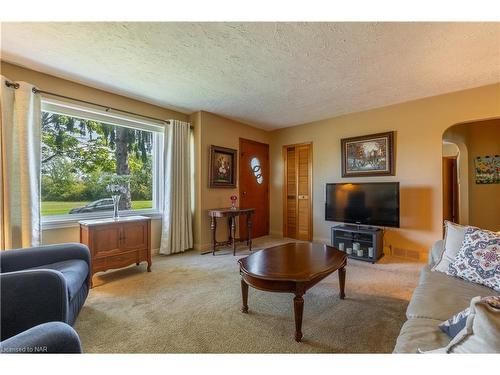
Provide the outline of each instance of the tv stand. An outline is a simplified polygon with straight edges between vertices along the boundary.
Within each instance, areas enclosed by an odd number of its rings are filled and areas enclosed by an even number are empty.
[[[331,245],[338,249],[343,242],[344,250],[342,251],[346,252],[348,247],[353,249],[352,254],[348,254],[349,258],[375,263],[377,261],[383,256],[383,230],[379,228],[359,225],[353,224],[355,225],[339,225],[331,227]],[[363,256],[358,256],[353,244],[356,242],[360,244],[360,248],[363,252]],[[369,257],[369,247],[373,247],[373,256]]]

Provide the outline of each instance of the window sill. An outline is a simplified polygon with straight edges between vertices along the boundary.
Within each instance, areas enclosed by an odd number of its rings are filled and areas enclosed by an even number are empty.
[[[42,218],[42,230],[53,229],[68,228],[75,227],[79,227],[78,222],[82,220],[98,219],[103,218],[111,217],[113,213],[107,212],[101,213],[80,215],[72,217],[68,217],[69,215],[55,217],[53,218]],[[138,210],[134,211],[119,212],[121,217],[133,216],[137,216],[137,215],[149,217],[152,219],[161,219],[162,215],[159,211],[155,210]]]

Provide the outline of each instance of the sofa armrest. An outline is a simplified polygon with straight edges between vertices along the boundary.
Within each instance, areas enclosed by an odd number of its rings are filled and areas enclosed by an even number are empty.
[[[66,282],[60,271],[42,269],[38,270],[30,270],[6,273],[0,275],[1,319],[1,340],[4,340],[39,324],[54,321],[68,322],[68,294]]]
[[[431,250],[429,253],[429,258],[428,262],[431,267],[433,267],[441,257],[443,252],[444,252],[444,240],[439,240],[435,242],[431,248]]]
[[[78,335],[72,327],[64,323],[58,322],[50,322],[36,326],[0,343],[0,353],[29,353],[33,354],[40,353],[81,353],[82,351],[80,340]]]
[[[90,252],[87,246],[79,243],[63,243],[65,244],[49,245],[31,248],[7,250],[0,253],[0,268],[2,273],[18,271],[29,268],[37,267],[66,260],[79,259],[86,261],[90,270]]]

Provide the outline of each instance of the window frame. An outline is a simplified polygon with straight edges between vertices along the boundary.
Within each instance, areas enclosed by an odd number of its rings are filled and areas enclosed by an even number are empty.
[[[130,115],[125,115],[112,113],[99,109],[77,105],[73,103],[45,98],[42,98],[41,111],[48,111],[54,113],[101,122],[113,125],[136,129],[149,131],[153,133],[153,156],[152,171],[153,175],[152,198],[153,206],[151,209],[131,210],[120,210],[120,216],[128,216],[141,215],[153,218],[161,218],[164,205],[163,182],[164,148],[165,124],[160,122],[154,122]],[[85,213],[41,216],[42,229],[48,229],[70,227],[77,227],[80,220],[95,219],[110,217],[113,211],[95,211],[97,212]]]

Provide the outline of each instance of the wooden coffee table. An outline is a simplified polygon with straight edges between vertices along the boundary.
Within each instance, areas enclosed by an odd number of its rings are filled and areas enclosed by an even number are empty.
[[[307,290],[335,271],[339,270],[340,296],[341,300],[345,298],[344,290],[347,258],[346,254],[330,246],[310,243],[290,243],[261,250],[247,257],[238,260],[240,266],[242,297],[243,303],[241,312],[248,313],[248,286],[265,291],[275,292],[294,293],[295,335],[295,341],[300,342],[303,336],[301,332],[304,300],[303,296]]]

